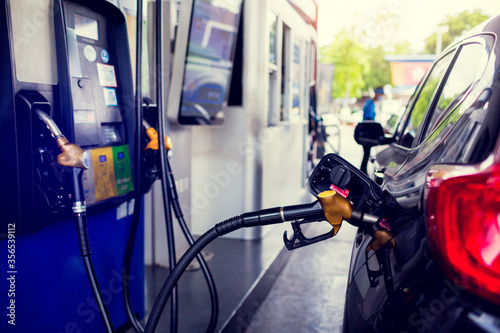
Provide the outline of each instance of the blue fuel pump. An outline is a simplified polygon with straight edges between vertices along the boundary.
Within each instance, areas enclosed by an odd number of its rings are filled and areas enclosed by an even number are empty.
[[[171,273],[156,300],[144,329],[138,321],[144,316],[144,279],[142,207],[143,118],[141,88],[141,55],[138,51],[135,93],[134,93],[125,16],[112,2],[97,0],[0,0],[0,104],[5,107],[0,115],[1,175],[10,175],[1,188],[1,211],[7,212],[0,224],[0,285],[3,321],[1,328],[4,332],[63,331],[105,332],[124,331],[132,327],[139,332],[154,332],[166,302],[171,298],[171,331],[176,333],[178,308],[175,285],[188,264],[197,256],[207,280],[212,300],[212,314],[207,331],[213,332],[217,323],[218,309],[217,293],[208,267],[199,253],[211,241],[236,229],[293,221],[294,233],[290,239],[284,234],[286,246],[291,250],[335,236],[343,220],[366,229],[379,241],[379,249],[393,242],[391,234],[376,227],[380,217],[370,208],[380,203],[378,190],[336,158],[325,159],[311,181],[310,189],[319,199],[309,204],[272,208],[240,215],[218,224],[195,241],[187,229],[178,200],[175,184],[165,146],[164,112],[161,80],[157,87],[159,118],[158,147],[170,258]],[[176,266],[171,212],[172,207],[191,246]],[[341,188],[345,181],[362,191],[355,192],[374,200],[370,207],[363,207],[364,200],[347,199],[329,188],[333,182]],[[301,224],[327,220],[333,227],[329,233],[310,239],[304,237],[300,228]],[[42,15],[48,23],[27,35],[23,25],[29,15]],[[142,50],[142,1],[138,0],[137,49]],[[157,45],[161,45],[162,1],[157,1]],[[162,50],[157,46],[157,70],[161,73]],[[383,275],[391,282],[390,270]],[[95,260],[91,260],[90,242]],[[77,227],[75,242],[74,221]]]
[[[2,0],[0,10],[0,76],[2,83],[0,102],[4,106],[0,120],[1,159],[0,174],[9,176],[0,190],[1,211],[6,213],[0,222],[1,301],[3,305],[1,312],[3,317],[1,331],[10,332],[109,331],[126,329],[129,325],[122,296],[124,283],[122,272],[133,212],[140,214],[140,205],[135,207],[134,200],[141,193],[136,173],[138,166],[130,155],[138,148],[134,136],[141,123],[136,121],[134,110],[134,94],[125,17],[118,7],[107,1],[88,1]],[[144,316],[143,221],[139,215],[127,284],[131,301],[138,316]],[[66,143],[61,143],[53,124],[57,125],[68,141],[81,148],[88,158],[82,167],[57,158]],[[75,233],[74,214],[80,228]],[[94,260],[90,261],[90,242]],[[88,224],[88,239],[84,234]]]

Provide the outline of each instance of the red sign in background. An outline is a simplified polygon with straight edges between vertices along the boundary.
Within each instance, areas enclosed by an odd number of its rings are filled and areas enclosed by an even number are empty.
[[[432,62],[422,61],[416,62],[391,62],[391,67],[393,86],[408,85],[417,85],[423,77],[432,64]]]

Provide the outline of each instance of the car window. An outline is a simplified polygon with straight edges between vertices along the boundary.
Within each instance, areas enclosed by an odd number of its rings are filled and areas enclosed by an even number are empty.
[[[458,104],[464,96],[465,93],[474,81],[482,63],[481,59],[484,53],[484,47],[478,43],[473,43],[463,46],[457,58],[442,90],[441,94],[427,126],[426,132],[423,138],[426,138],[445,118]]]
[[[454,52],[450,52],[435,63],[426,81],[420,90],[411,110],[404,129],[399,142],[402,146],[410,148],[412,145],[416,135],[417,131],[423,120],[427,110],[432,101],[439,84],[447,69],[454,55]]]
[[[415,89],[413,95],[412,93],[411,97],[407,103],[405,109],[400,118],[400,119],[396,125],[394,138],[394,142],[400,142],[400,138],[402,137],[402,132],[409,116],[410,112],[422,85],[423,85],[423,79]]]

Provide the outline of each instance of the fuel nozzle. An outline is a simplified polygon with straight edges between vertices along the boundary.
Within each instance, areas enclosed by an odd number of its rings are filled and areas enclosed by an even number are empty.
[[[292,223],[292,228],[294,233],[290,239],[286,231],[284,234],[284,241],[287,248],[291,250],[325,240],[334,236],[337,234],[344,220],[355,226],[362,227],[376,228],[379,217],[369,214],[364,214],[363,212],[353,208],[350,201],[335,191],[329,190],[320,193],[318,196],[318,201],[323,218],[312,219],[316,221],[327,220],[332,226],[332,230],[324,234],[311,238],[307,238],[303,233],[300,225],[306,221],[298,220]]]
[[[250,227],[274,224],[291,221],[294,233],[290,239],[287,236],[287,232],[284,233],[284,240],[285,244],[289,250],[308,245],[333,237],[337,234],[341,226],[343,219],[354,225],[373,225],[377,223],[378,217],[369,214],[365,214],[353,208],[350,202],[337,192],[328,190],[323,192],[318,195],[318,200],[311,203],[289,206],[272,208],[243,214],[230,219],[218,224],[215,228],[219,236],[223,235],[243,227]],[[312,238],[306,238],[303,234],[300,226],[305,223],[317,222],[327,220],[333,227],[331,231],[325,234]]]
[[[343,220],[347,220],[351,219],[353,210],[351,203],[345,198],[341,195],[334,191],[331,190],[322,192],[318,195],[318,199],[324,212],[326,219],[332,226],[334,230],[334,235],[336,235],[340,228]]]
[[[64,166],[78,168],[84,170],[88,169],[90,165],[90,158],[87,152],[83,151],[78,145],[69,142],[64,135],[56,139],[56,142],[62,153],[57,156],[57,163]]]
[[[144,118],[142,122],[150,141],[145,148],[146,149],[158,150],[159,148],[159,143],[158,134],[156,130],[152,127],[149,124]],[[173,148],[173,144],[171,138],[165,135],[165,147],[167,150],[171,150]]]
[[[345,220],[354,226],[367,228],[374,240],[369,246],[367,250],[371,250],[372,249],[376,251],[384,247],[394,247],[395,245],[394,237],[389,230],[380,227],[378,223],[380,218],[374,215],[364,213],[360,210],[354,209],[349,201],[334,191],[326,191],[318,194],[318,200],[321,204],[328,222],[332,225],[335,231],[334,234],[335,236],[341,226],[342,220]]]
[[[61,165],[69,167],[78,168],[84,170],[88,169],[90,165],[90,158],[87,152],[83,151],[78,145],[71,143],[67,140],[51,117],[44,112],[38,109],[34,110],[39,117],[43,122],[44,122],[54,138],[61,152],[57,157],[57,163]]]
[[[377,216],[365,213],[363,211],[353,208],[350,201],[335,191],[330,190],[322,192],[318,195],[318,200],[321,204],[328,222],[335,228],[336,226],[340,227],[342,220],[345,220],[354,226],[361,227],[368,227],[374,225],[381,219]]]

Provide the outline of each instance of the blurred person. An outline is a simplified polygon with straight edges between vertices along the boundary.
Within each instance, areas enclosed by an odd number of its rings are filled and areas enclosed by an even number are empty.
[[[374,121],[376,116],[376,106],[375,102],[381,101],[385,95],[383,87],[378,87],[374,90],[375,94],[372,100],[370,97],[365,103],[363,110],[363,121]],[[371,150],[371,146],[363,146],[363,153],[364,153],[361,165],[360,170],[366,174],[367,172],[367,166],[368,160],[370,156]]]
[[[378,87],[374,90],[375,94],[372,100],[372,98],[367,99],[363,108],[363,121],[368,120],[375,120],[376,114],[376,106],[375,102],[378,102],[382,100],[384,96],[385,96],[383,87]]]

